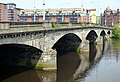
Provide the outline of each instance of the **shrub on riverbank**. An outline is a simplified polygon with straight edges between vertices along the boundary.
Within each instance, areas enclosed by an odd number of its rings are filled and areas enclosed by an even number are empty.
[[[115,38],[120,38],[120,26],[114,26],[112,30],[112,37]]]

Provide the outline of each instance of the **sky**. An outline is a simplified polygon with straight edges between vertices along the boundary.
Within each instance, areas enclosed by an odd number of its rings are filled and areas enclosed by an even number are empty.
[[[33,8],[38,9],[43,9],[43,2],[45,2],[45,7],[46,9],[50,8],[54,9],[52,8],[80,8],[82,4],[83,6],[83,7],[88,9],[95,8],[97,9],[97,14],[102,13],[103,13],[106,8],[106,7],[110,7],[113,11],[114,10],[120,9],[120,0],[0,0],[0,3],[15,3],[17,6],[17,8],[30,9],[35,9]]]

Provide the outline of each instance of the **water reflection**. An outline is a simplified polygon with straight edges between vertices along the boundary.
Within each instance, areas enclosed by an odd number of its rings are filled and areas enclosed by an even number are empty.
[[[89,45],[89,62],[92,62],[90,63],[94,62],[94,58],[95,58],[97,52],[96,45],[94,42],[90,42]]]
[[[80,64],[80,59],[79,55],[75,52],[72,52],[65,54],[61,56],[57,57],[57,81],[55,82],[74,82],[74,77],[73,76],[75,72],[78,68],[78,67]]]
[[[120,52],[120,40],[116,40],[112,39],[114,40],[105,41],[105,45],[103,45],[101,46],[100,50],[104,50],[102,51],[103,53],[101,54],[102,58],[100,60],[99,64],[98,62],[97,65],[93,68],[91,69],[88,75],[88,76],[81,80],[84,80],[79,82],[120,82],[120,77],[119,79],[120,74],[119,69],[120,71],[120,60],[119,62],[120,56],[119,58]],[[103,47],[104,46],[104,49]]]
[[[61,54],[63,55],[57,57],[57,81],[55,82],[75,82],[79,80],[77,79],[84,78],[86,75],[87,70],[91,69],[94,65],[95,64],[94,62],[101,56],[97,56],[96,58],[97,52],[96,44],[94,42],[90,42],[89,45],[89,52],[79,54],[75,52],[70,52],[65,54]],[[56,54],[59,55],[59,53]]]
[[[49,71],[32,70],[28,70],[15,74],[12,76],[4,80],[1,81],[4,82],[108,82],[120,82],[119,75],[120,77],[119,69],[120,71],[120,60],[119,62],[120,56],[120,41],[118,40],[112,41],[113,45],[112,46],[111,41],[105,41],[101,44],[89,43],[89,52],[82,52],[79,54],[75,52],[71,51],[64,52],[60,53],[57,53],[57,68],[59,68],[55,71]],[[11,71],[12,72],[14,69]],[[12,73],[7,73],[10,74]]]
[[[74,78],[76,82],[77,80],[77,82],[81,80],[82,79],[83,79],[88,75],[90,70],[95,66],[98,60],[101,56],[100,51],[100,49],[97,49],[100,48],[100,44],[99,47],[97,44],[97,48],[95,43],[96,42],[90,42],[89,45],[89,52],[85,52],[80,54],[81,63],[78,68],[74,74]]]
[[[2,82],[42,82],[40,78],[39,79],[38,75],[35,70],[26,70],[26,71],[19,73],[18,74],[8,78],[5,80],[0,81]]]
[[[37,73],[40,80],[40,81],[37,82],[57,82],[56,79],[56,70],[48,71],[36,70]]]

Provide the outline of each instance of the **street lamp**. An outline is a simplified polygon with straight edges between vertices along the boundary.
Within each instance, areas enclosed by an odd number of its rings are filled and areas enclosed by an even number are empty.
[[[36,22],[36,15],[35,17],[36,13],[35,4],[35,0],[34,1],[34,22]]]
[[[45,21],[45,0],[43,0],[43,21]]]
[[[105,27],[106,25],[106,12],[105,14]]]
[[[62,22],[64,22],[64,9],[62,9]]]

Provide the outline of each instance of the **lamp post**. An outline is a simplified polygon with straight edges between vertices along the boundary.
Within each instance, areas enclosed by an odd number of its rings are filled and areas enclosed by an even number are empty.
[[[112,25],[111,26],[115,25],[114,24],[114,21],[113,12],[112,15]]]
[[[34,22],[36,22],[36,15],[35,4],[35,0],[34,1]]]
[[[43,0],[43,21],[45,21],[45,0]]]
[[[105,27],[106,25],[106,12],[105,14]]]
[[[62,22],[64,22],[64,9],[62,9]]]

